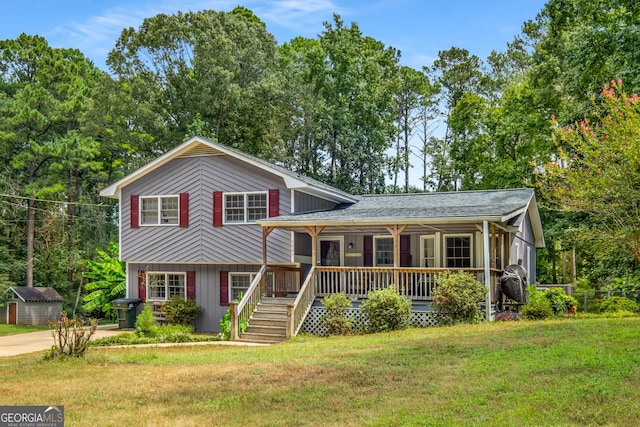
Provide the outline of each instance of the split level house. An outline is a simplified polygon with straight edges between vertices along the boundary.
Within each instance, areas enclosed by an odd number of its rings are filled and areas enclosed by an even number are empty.
[[[525,189],[386,195],[353,195],[226,146],[196,136],[101,191],[102,196],[119,199],[120,237],[120,259],[126,263],[127,297],[144,300],[156,308],[173,295],[193,300],[205,310],[194,322],[199,331],[218,332],[220,318],[231,308],[232,339],[279,340],[305,330],[314,332],[320,298],[342,291],[354,301],[354,309],[369,291],[393,285],[414,302],[415,311],[428,314],[436,284],[433,276],[444,270],[467,271],[486,284],[487,292],[483,307],[488,318],[495,303],[500,275],[507,265],[519,263],[527,270],[530,284],[536,281],[536,248],[545,246],[534,190]],[[238,326],[249,324],[247,331]]]

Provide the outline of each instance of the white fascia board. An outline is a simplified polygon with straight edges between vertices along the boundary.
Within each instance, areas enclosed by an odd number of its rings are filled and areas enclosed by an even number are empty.
[[[156,169],[184,152],[188,151],[193,144],[197,142],[209,145],[208,142],[202,140],[202,139],[194,137],[176,147],[147,164],[113,184],[105,188],[100,191],[100,196],[114,198],[120,198],[119,190],[124,186],[130,183]],[[218,148],[213,146],[212,146],[212,148]]]
[[[339,220],[341,221],[331,220],[293,221],[276,221],[267,219],[255,221],[262,226],[285,227],[301,227],[309,225],[320,226],[357,226],[361,225],[372,226],[381,226],[397,224],[408,225],[440,225],[470,223],[476,223],[484,221],[495,222],[499,222],[501,217],[467,217],[445,218],[419,218],[405,219],[394,217],[388,218],[378,218],[369,220],[365,219]]]

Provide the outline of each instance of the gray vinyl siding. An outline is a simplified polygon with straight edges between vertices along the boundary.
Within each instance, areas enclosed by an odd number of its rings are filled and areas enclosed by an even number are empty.
[[[137,271],[154,272],[180,272],[195,271],[196,275],[195,284],[196,304],[204,308],[204,312],[196,319],[195,326],[198,331],[219,333],[219,321],[229,307],[220,305],[220,271],[235,272],[256,272],[260,269],[260,265],[216,264],[166,264],[146,263],[144,264],[127,264],[127,281],[128,285],[127,296],[131,298],[139,298]],[[143,309],[143,305],[139,305],[138,312]]]
[[[8,307],[6,306],[2,307],[0,307],[0,324],[7,324],[8,322]]]
[[[130,262],[215,262],[251,263],[262,261],[262,238],[261,227],[257,225],[226,225],[222,227],[213,227],[213,192],[252,192],[279,189],[279,213],[289,213],[291,209],[290,191],[286,188],[281,178],[263,171],[231,157],[222,155],[176,158],[123,188],[121,196],[121,259]],[[181,228],[177,226],[141,226],[137,228],[130,228],[130,195],[151,196],[176,195],[189,192],[189,228]],[[281,230],[276,230],[268,236],[268,262],[291,262],[291,233]]]
[[[298,213],[301,212],[308,212],[326,210],[330,210],[336,207],[336,203],[305,193],[299,191],[295,191],[294,196],[294,212]]]
[[[57,302],[53,303],[49,302],[44,303],[30,302],[24,302],[18,299],[14,300],[10,300],[10,302],[17,302],[16,313],[16,323],[18,324],[40,326],[49,324],[60,319],[63,306],[63,302]],[[5,322],[9,319],[7,318]]]
[[[534,236],[530,218],[527,212],[521,226],[521,232],[515,233],[512,235],[511,246],[511,260],[515,265],[521,258],[523,267],[527,270],[529,283],[536,283],[536,250]]]

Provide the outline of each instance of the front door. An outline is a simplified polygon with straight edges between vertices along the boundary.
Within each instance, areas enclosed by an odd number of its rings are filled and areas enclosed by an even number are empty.
[[[17,304],[15,303],[9,303],[8,307],[9,311],[9,315],[8,324],[17,324]]]
[[[320,256],[319,263],[320,266],[337,267],[344,265],[343,242],[343,237],[322,237],[318,239],[319,252]],[[343,272],[337,271],[325,271],[320,274],[317,281],[318,289],[325,293],[331,294],[345,291],[344,287],[344,281],[342,277]]]
[[[344,257],[342,249],[343,245],[343,238],[339,237],[333,238],[326,237],[322,238],[319,238],[320,254],[320,266],[342,266]]]

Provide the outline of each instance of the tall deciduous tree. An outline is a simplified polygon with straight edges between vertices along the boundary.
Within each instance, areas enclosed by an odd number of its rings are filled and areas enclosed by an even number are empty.
[[[325,102],[320,115],[327,138],[326,144],[329,163],[328,167],[329,181],[339,188],[356,193],[381,191],[385,188],[384,171],[386,164],[386,151],[393,137],[395,115],[392,106],[392,98],[397,89],[397,63],[400,57],[397,51],[372,38],[363,36],[356,23],[347,28],[338,15],[334,15],[333,24],[327,22],[319,40],[321,49],[310,64],[310,80]]]
[[[420,129],[420,126],[425,118],[424,114],[428,111],[428,107],[433,104],[436,90],[424,73],[406,66],[399,66],[399,91],[394,97],[394,104],[396,108],[396,126],[395,147],[396,155],[391,162],[391,170],[393,178],[393,192],[396,193],[398,189],[398,177],[401,170],[404,175],[404,193],[409,192],[409,170],[411,166],[410,158],[411,148],[410,143]],[[424,123],[428,128],[428,120]]]
[[[143,105],[151,114],[144,119],[144,132],[154,136],[153,150],[165,151],[195,132],[246,152],[272,159],[278,158],[281,151],[278,146],[281,142],[279,128],[281,88],[279,76],[276,72],[276,42],[263,23],[247,9],[238,7],[229,13],[209,10],[168,15],[161,14],[144,20],[139,29],[128,28],[123,31],[107,61],[110,68],[130,94],[131,101]]]
[[[598,101],[594,103],[594,120],[585,119],[575,124],[556,128],[554,134],[558,150],[558,159],[546,165],[540,175],[541,188],[548,201],[558,209],[588,214],[599,228],[598,239],[603,246],[613,246],[632,255],[636,261],[640,261],[640,155],[640,102],[637,95],[627,96],[622,90],[621,82],[612,81],[610,86],[605,86]]]

